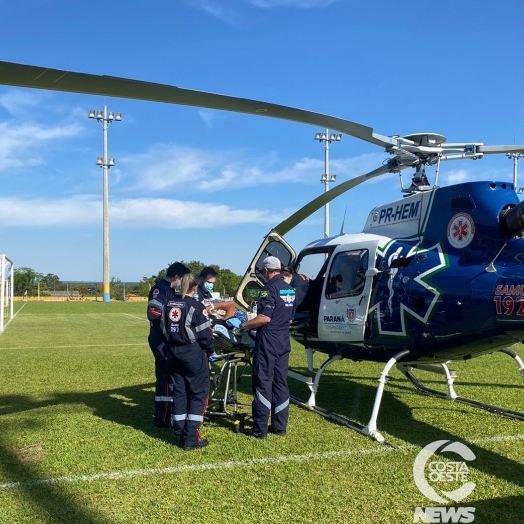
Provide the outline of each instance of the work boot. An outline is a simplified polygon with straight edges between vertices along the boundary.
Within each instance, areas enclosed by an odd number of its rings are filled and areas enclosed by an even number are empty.
[[[252,427],[251,429],[244,430],[244,434],[248,436],[263,440],[267,439],[267,435],[265,434],[256,432]]]
[[[204,440],[201,440],[196,444],[192,446],[188,446],[184,445],[183,448],[184,451],[190,451],[203,448],[209,445],[209,441],[206,439],[202,439]]]
[[[274,429],[272,425],[270,425],[269,424],[268,429],[269,432],[278,436],[284,437],[287,435],[287,431],[285,430],[280,430]]]

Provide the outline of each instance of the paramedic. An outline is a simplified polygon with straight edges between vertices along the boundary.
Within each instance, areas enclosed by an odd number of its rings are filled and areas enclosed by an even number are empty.
[[[262,288],[257,304],[257,317],[242,324],[242,329],[257,329],[253,363],[253,376],[252,385],[254,398],[252,406],[253,428],[245,433],[264,440],[269,432],[285,437],[288,422],[289,400],[289,391],[287,383],[287,377],[290,349],[289,327],[296,309],[295,298],[295,291],[284,279],[281,273],[281,264],[279,259],[273,256],[269,256],[263,260],[263,275],[267,284]],[[268,419],[271,414],[271,424],[268,428]]]
[[[217,273],[215,269],[211,267],[205,267],[201,272],[199,278],[199,284],[197,292],[195,294],[195,298],[201,301],[205,300],[204,304],[207,306],[208,310],[213,309],[226,311],[223,317],[223,320],[227,320],[235,317],[236,312],[236,308],[233,301],[215,301],[211,303],[213,299],[212,294],[217,277]]]
[[[200,429],[207,407],[210,383],[208,357],[214,353],[214,342],[208,313],[204,305],[193,297],[198,287],[198,277],[192,274],[186,274],[182,280],[182,294],[168,302],[164,315],[170,354],[170,367],[173,378],[173,427],[178,446],[188,451],[205,447],[210,443],[205,439],[201,439]]]
[[[168,301],[173,298],[175,293],[174,288],[180,285],[182,276],[191,271],[178,261],[168,267],[165,277],[152,287],[149,296],[147,311],[147,317],[150,322],[150,330],[148,342],[155,359],[155,374],[156,378],[154,422],[157,427],[171,427],[172,383],[166,358],[165,347],[166,341],[161,328],[161,320],[163,311]]]
[[[284,280],[294,288],[296,293],[296,298],[295,300],[297,308],[303,301],[309,288],[310,281],[309,277],[298,273],[288,267],[284,267],[286,268],[282,268],[282,273]]]

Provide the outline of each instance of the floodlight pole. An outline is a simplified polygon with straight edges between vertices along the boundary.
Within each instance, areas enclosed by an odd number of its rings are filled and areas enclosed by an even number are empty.
[[[321,183],[324,183],[325,187],[325,193],[329,191],[329,181],[336,182],[336,174],[329,175],[329,147],[332,141],[340,141],[343,135],[339,134],[333,134],[329,137],[329,129],[326,128],[325,133],[316,133],[315,138],[317,140],[324,143],[325,147],[325,169],[324,173],[321,177]],[[329,213],[329,203],[326,203],[324,207],[324,237],[327,238],[330,236]]]
[[[115,164],[115,158],[108,158],[107,145],[107,132],[109,125],[115,121],[122,121],[122,113],[107,112],[107,105],[104,105],[103,111],[99,111],[89,110],[89,118],[96,118],[97,121],[102,124],[103,130],[103,157],[98,157],[97,164],[103,168],[103,302],[110,302],[110,275],[109,252],[109,216],[108,193],[108,169]]]

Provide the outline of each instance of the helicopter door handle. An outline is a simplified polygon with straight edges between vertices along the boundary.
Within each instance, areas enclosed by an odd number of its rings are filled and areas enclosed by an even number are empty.
[[[365,297],[365,295],[362,295],[361,299],[360,300],[358,305],[360,306],[362,301]]]

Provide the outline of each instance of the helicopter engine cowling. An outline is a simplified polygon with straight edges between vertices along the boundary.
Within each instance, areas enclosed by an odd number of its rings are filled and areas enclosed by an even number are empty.
[[[500,212],[499,219],[501,227],[501,232],[504,237],[512,237],[518,235],[524,231],[524,201],[513,207],[507,207]]]

